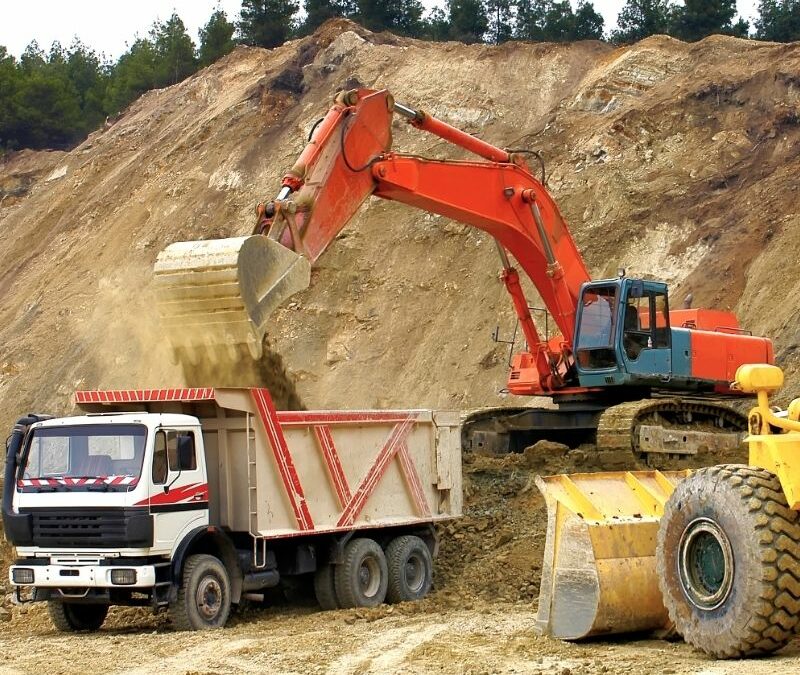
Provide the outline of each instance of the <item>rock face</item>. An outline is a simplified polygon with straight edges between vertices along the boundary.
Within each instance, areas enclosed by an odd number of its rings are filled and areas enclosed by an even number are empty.
[[[424,109],[497,145],[538,150],[545,159],[547,180],[593,273],[600,278],[621,268],[670,281],[675,304],[691,291],[695,305],[737,310],[744,328],[773,337],[790,380],[798,368],[798,258],[800,254],[800,44],[780,45],[713,37],[692,45],[657,36],[620,50],[601,43],[473,45],[423,42],[370,33],[346,21],[332,21],[312,36],[270,51],[243,47],[177,86],[144,94],[110,129],[97,132],[68,154],[24,153],[0,168],[0,346],[0,423],[6,429],[16,414],[31,409],[63,413],[75,388],[180,385],[184,375],[168,361],[153,308],[149,274],[158,251],[173,241],[241,235],[251,231],[253,204],[276,194],[281,176],[301,150],[311,128],[340,87],[389,87],[398,100]],[[307,407],[416,406],[465,407],[500,403],[506,372],[506,349],[490,341],[495,326],[509,336],[515,323],[498,275],[499,263],[492,243],[485,234],[407,207],[372,198],[315,267],[311,288],[277,313],[269,337]],[[397,120],[394,148],[433,157],[459,157],[463,154]]]

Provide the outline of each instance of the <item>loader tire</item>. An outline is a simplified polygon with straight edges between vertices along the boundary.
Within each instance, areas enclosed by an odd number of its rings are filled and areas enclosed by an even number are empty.
[[[800,620],[800,523],[797,512],[789,509],[778,478],[768,471],[743,465],[721,465],[702,469],[680,483],[666,504],[658,533],[656,557],[659,584],[666,609],[677,630],[687,642],[715,658],[737,658],[774,652],[784,646],[795,634]]]
[[[365,607],[375,607],[383,603],[386,596],[388,581],[387,563],[383,550],[374,540],[367,538],[357,538],[351,540],[345,547],[342,562],[335,566],[334,579],[336,596],[342,608]]]
[[[184,566],[182,579],[175,601],[169,604],[169,615],[173,625],[178,630],[204,630],[222,628],[227,621],[231,608],[231,597],[229,576],[224,566],[216,557],[205,554],[196,554],[188,557]]]
[[[62,632],[95,631],[101,627],[105,620],[109,609],[109,605],[99,604],[79,604],[57,601],[48,601],[48,610],[52,623],[57,630]]]
[[[324,564],[317,569],[314,579],[314,589],[316,598],[318,603],[323,610],[332,610],[339,609],[340,605],[336,595],[334,576],[334,566],[330,564]]]
[[[430,551],[422,539],[412,535],[405,535],[392,540],[386,550],[388,573],[387,601],[391,603],[420,600],[430,591],[432,584],[433,563]]]

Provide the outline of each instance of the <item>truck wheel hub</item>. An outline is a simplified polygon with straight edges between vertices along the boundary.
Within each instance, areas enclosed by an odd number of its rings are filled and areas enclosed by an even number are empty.
[[[199,584],[196,596],[197,600],[197,606],[202,616],[208,620],[212,620],[216,617],[220,610],[222,605],[222,590],[217,578],[205,577]]]
[[[411,591],[416,593],[422,588],[425,578],[424,566],[422,561],[416,554],[409,557],[404,567],[404,571],[406,584]]]
[[[730,542],[726,534],[718,524],[707,518],[698,518],[688,524],[683,533],[679,545],[679,569],[681,585],[689,601],[699,609],[710,610],[718,608],[730,594],[733,583],[734,560]]]
[[[367,557],[362,563],[359,569],[358,576],[360,588],[364,596],[370,598],[376,595],[380,587],[380,568],[377,560],[372,557]]]

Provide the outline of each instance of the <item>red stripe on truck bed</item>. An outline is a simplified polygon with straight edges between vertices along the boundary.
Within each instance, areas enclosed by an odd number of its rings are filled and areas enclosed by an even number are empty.
[[[251,389],[251,393],[262,422],[275,458],[289,501],[294,513],[298,526],[302,530],[312,530],[314,526],[312,518],[308,508],[301,484],[284,436],[278,422],[276,412],[270,396],[266,389]]]
[[[391,461],[404,445],[406,438],[413,427],[416,416],[412,414],[406,416],[405,420],[395,425],[378,455],[377,459],[364,478],[353,496],[344,509],[337,526],[342,527],[352,525],[362,510],[367,500],[374,490]]]

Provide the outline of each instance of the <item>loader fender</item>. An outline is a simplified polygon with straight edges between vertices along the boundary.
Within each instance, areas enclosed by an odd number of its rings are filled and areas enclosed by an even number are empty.
[[[578,639],[596,635],[668,629],[669,621],[658,586],[655,558],[657,531],[665,503],[677,483],[688,475],[688,471],[621,471],[537,477],[537,486],[544,496],[547,507],[547,526],[538,611],[534,628],[538,633],[562,639]]]

